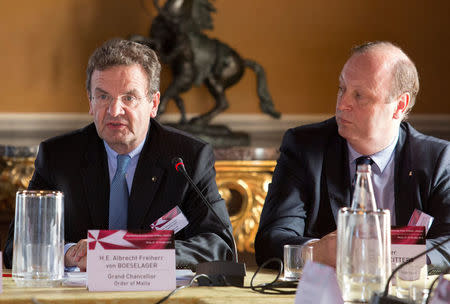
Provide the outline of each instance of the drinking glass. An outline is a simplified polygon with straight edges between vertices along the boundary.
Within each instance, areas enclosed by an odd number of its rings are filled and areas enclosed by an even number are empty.
[[[13,257],[12,276],[17,285],[22,286],[57,286],[62,280],[64,273],[64,214],[63,210],[64,206],[62,192],[52,191],[30,191],[24,190],[16,192],[16,200]]]
[[[301,259],[301,253],[302,245],[284,245],[284,279],[290,281],[299,280],[301,274],[301,270],[303,265]]]
[[[284,245],[284,280],[291,281],[299,280],[302,272],[302,268],[303,268],[307,261],[313,261],[313,247],[307,244],[305,245]]]

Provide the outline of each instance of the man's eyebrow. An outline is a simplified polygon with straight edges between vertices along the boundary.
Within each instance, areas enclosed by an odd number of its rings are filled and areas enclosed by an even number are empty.
[[[128,91],[124,94],[127,95],[135,95],[135,96],[139,95],[137,90],[136,89],[132,89]]]
[[[97,87],[96,89],[95,87],[95,92],[98,93],[108,94],[109,96],[109,93],[102,89]]]

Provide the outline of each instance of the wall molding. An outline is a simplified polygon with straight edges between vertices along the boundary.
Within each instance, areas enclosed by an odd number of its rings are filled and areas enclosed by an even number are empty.
[[[92,122],[92,116],[86,113],[0,113],[0,144],[5,145],[14,145],[19,146],[36,145],[44,139],[80,128]],[[334,114],[291,114],[283,115],[281,119],[277,120],[262,114],[222,114],[212,121],[213,124],[224,124],[234,131],[244,131],[249,133],[251,137],[253,146],[279,146],[282,136],[287,129],[301,125],[322,121],[332,116]],[[438,114],[418,114],[410,116],[409,120],[415,128],[424,133],[450,140],[450,115]],[[169,113],[161,117],[161,122],[177,122],[179,118],[178,114]],[[188,114],[188,118],[195,116],[195,114]]]

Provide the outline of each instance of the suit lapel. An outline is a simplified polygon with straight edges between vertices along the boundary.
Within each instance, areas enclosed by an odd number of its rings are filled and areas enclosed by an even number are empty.
[[[109,207],[109,174],[107,168],[106,152],[102,141],[98,136],[92,124],[88,137],[88,142],[84,156],[86,161],[82,162],[86,165],[81,168],[81,177],[84,187],[88,206],[92,222],[92,228],[102,228],[106,229],[108,227]]]
[[[396,225],[407,225],[409,219],[415,208],[420,208],[420,206],[416,206],[413,199],[415,173],[412,166],[411,157],[411,152],[408,143],[407,133],[404,129],[407,125],[402,123],[400,127],[398,142],[395,151],[395,184],[394,188],[395,198],[395,211]]]
[[[146,215],[150,213],[150,209],[152,214],[161,214],[162,210],[160,210],[163,206],[152,203],[153,199],[159,188],[167,167],[162,164],[161,157],[162,154],[157,143],[162,139],[158,139],[160,131],[157,123],[152,120],[150,131],[140,155],[139,159],[133,179],[133,183],[130,196],[128,210],[128,229],[134,229],[149,228],[147,227],[142,227],[146,218]]]
[[[337,134],[332,136],[327,148],[325,158],[325,165],[324,167],[330,205],[336,224],[337,222],[337,215],[338,211],[341,207],[350,206],[351,199],[350,190],[350,183],[348,165],[348,154],[345,140]]]

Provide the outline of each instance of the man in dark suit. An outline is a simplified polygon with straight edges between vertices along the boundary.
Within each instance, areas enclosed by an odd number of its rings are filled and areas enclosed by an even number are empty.
[[[376,42],[356,47],[344,66],[340,76],[335,117],[323,122],[291,129],[286,132],[280,150],[281,151],[261,216],[259,229],[255,240],[256,260],[260,264],[272,257],[283,258],[283,244],[308,244],[312,246],[315,261],[333,266],[336,262],[336,223],[338,209],[351,204],[351,180],[355,173],[355,159],[361,156],[370,156],[374,162],[372,166],[375,195],[378,207],[391,210],[391,224],[406,226],[415,208],[435,217],[427,236],[427,247],[450,236],[450,147],[449,142],[421,134],[403,121],[413,106],[419,89],[418,75],[415,66],[402,50],[388,42]],[[434,267],[442,269],[449,266],[450,245],[428,254],[428,259]]]
[[[154,51],[138,43],[115,39],[107,42],[93,53],[89,61],[87,71],[87,87],[90,109],[89,113],[94,116],[94,123],[80,130],[41,142],[35,165],[35,171],[28,189],[58,190],[64,192],[65,232],[65,267],[78,266],[82,270],[86,269],[87,229],[150,229],[150,225],[177,205],[190,223],[175,235],[176,263],[178,268],[194,268],[198,262],[217,260],[231,260],[233,244],[229,234],[225,230],[182,175],[176,171],[171,162],[174,157],[183,157],[187,171],[224,222],[231,226],[225,204],[219,194],[215,180],[214,158],[211,146],[189,135],[168,127],[163,126],[153,119],[156,115],[159,103],[159,82],[160,64]],[[113,192],[117,187],[113,178],[119,166],[118,157],[127,158],[122,184],[128,201],[116,203],[117,197]],[[4,255],[4,262],[7,267],[11,267],[13,227],[11,227]]]

